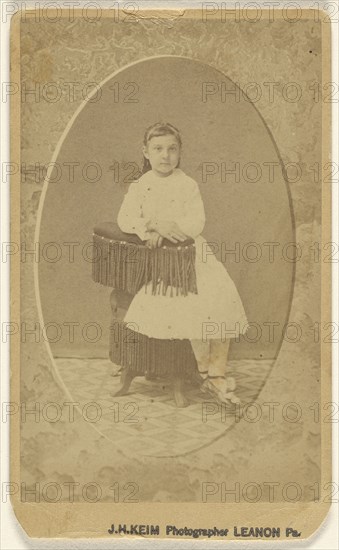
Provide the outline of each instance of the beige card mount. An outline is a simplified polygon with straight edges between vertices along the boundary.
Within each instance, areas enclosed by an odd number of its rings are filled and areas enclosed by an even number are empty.
[[[331,401],[331,346],[337,331],[331,320],[331,263],[339,252],[331,241],[331,125],[330,24],[324,13],[312,9],[263,11],[251,21],[249,12],[233,15],[212,7],[195,10],[64,10],[38,9],[15,14],[11,26],[11,243],[7,251],[11,261],[11,403],[7,412],[11,420],[11,481],[7,490],[21,526],[31,537],[81,537],[231,540],[301,540],[314,534],[326,517],[335,489],[331,481],[331,424],[337,412]]]

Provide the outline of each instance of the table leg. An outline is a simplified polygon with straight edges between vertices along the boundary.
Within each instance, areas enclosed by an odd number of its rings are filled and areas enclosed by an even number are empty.
[[[120,396],[126,395],[128,392],[130,385],[132,381],[135,376],[128,368],[123,368],[122,371],[120,379],[120,385],[117,391],[111,392],[111,396],[115,397]]]
[[[183,392],[184,390],[184,380],[182,377],[176,376],[173,380],[173,385],[174,397],[176,404],[178,408],[183,408],[188,406],[189,402],[185,396]]]
[[[112,314],[112,321],[122,321],[132,299],[132,297],[125,292],[117,289],[113,289],[110,296],[110,302]],[[118,396],[122,396],[127,394],[132,381],[135,376],[127,367],[123,367],[121,371],[120,384],[117,390],[111,392],[111,396],[115,397]]]

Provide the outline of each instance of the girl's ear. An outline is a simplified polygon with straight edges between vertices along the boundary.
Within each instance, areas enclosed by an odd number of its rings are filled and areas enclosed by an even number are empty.
[[[147,147],[145,146],[143,146],[143,154],[146,159],[149,159],[149,155],[147,151]]]

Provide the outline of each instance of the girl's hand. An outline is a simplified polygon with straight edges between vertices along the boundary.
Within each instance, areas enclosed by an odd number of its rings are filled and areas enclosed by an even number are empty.
[[[146,242],[146,246],[152,249],[154,249],[161,246],[163,241],[163,237],[157,232],[156,231],[152,231],[151,230],[149,239]]]
[[[185,233],[183,233],[179,227],[176,222],[156,220],[157,221],[152,222],[152,228],[156,229],[157,232],[163,237],[174,243],[181,242],[185,241],[188,237]]]

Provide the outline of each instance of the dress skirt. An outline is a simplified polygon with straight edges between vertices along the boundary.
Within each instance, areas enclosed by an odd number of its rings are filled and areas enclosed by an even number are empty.
[[[213,339],[224,340],[228,338],[239,338],[239,334],[245,334],[248,328],[248,323],[246,315],[241,299],[234,283],[223,264],[217,259],[203,237],[199,236],[195,239],[196,253],[196,263],[195,261],[198,294],[190,293],[186,296],[173,294],[171,297],[169,288],[166,295],[159,294],[153,295],[149,284],[142,287],[134,297],[125,316],[124,321],[131,324],[130,328],[151,338],[164,339],[187,339],[204,340]]]

